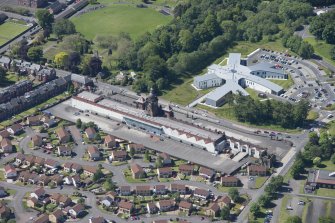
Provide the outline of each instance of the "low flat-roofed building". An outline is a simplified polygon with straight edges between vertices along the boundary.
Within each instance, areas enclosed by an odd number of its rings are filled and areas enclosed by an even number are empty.
[[[330,188],[335,189],[335,171],[321,170],[310,170],[308,176],[306,184],[307,185],[311,186],[313,190],[318,187],[325,188]]]

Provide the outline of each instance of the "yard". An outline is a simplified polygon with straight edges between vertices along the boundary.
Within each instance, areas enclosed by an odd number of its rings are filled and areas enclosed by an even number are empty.
[[[25,25],[20,24],[12,22],[5,22],[4,24],[0,25],[0,46],[7,42],[9,40],[13,38],[26,30],[28,27]]]
[[[255,189],[257,189],[261,188],[268,178],[269,177],[257,177],[255,180]]]
[[[270,79],[270,81],[280,86],[286,90],[290,88],[294,83],[294,81],[292,79],[291,75],[288,75],[288,79],[286,80],[280,80],[274,79]]]
[[[77,30],[87,38],[93,40],[96,35],[117,35],[122,32],[129,33],[132,38],[136,38],[145,33],[152,31],[161,25],[164,25],[168,23],[172,20],[172,16],[167,16],[160,13],[151,8],[138,8],[134,5],[124,4],[111,4],[104,8],[91,12],[72,18]]]

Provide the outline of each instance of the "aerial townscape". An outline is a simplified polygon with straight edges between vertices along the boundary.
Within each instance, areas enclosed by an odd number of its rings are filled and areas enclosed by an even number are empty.
[[[90,223],[200,223],[204,222],[269,223],[335,223],[335,0],[81,0],[0,0],[0,223],[62,223],[67,222]]]

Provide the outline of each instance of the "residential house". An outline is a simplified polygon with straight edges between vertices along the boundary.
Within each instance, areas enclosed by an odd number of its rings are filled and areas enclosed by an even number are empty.
[[[229,196],[225,195],[221,196],[219,196],[216,201],[217,204],[219,205],[220,209],[224,208],[226,206],[230,207],[231,204],[231,200]]]
[[[196,188],[193,193],[194,197],[199,198],[205,200],[207,200],[210,196],[210,192],[207,190],[200,188]]]
[[[77,174],[82,172],[83,168],[80,164],[74,163],[73,164],[71,168],[71,171],[76,174]]]
[[[165,153],[161,153],[160,152],[159,157],[161,157],[163,161],[163,165],[171,165],[172,164],[172,160],[169,154]]]
[[[43,142],[43,140],[41,136],[39,135],[34,135],[33,137],[32,135],[31,141],[32,139],[32,143],[34,147],[38,147],[42,146]]]
[[[107,135],[106,137],[105,135],[104,142],[104,146],[108,148],[113,148],[117,146],[116,138],[115,137],[111,135]]]
[[[45,213],[41,215],[35,219],[33,223],[49,223],[49,216]]]
[[[99,160],[100,158],[100,154],[99,149],[95,146],[89,146],[87,150],[88,153],[91,160]]]
[[[43,0],[18,0],[17,3],[20,6],[28,7],[33,8],[41,8],[45,6],[45,1]]]
[[[235,187],[239,186],[240,182],[239,178],[238,178],[234,176],[223,176],[225,177],[221,177],[221,182],[222,186],[229,187]]]
[[[185,175],[188,176],[192,175],[194,172],[194,165],[188,164],[183,164],[179,165],[179,171],[180,173]]]
[[[200,167],[199,172],[199,176],[204,177],[202,178],[210,180],[214,177],[215,173],[214,170],[204,167]]]
[[[83,215],[85,211],[85,209],[84,205],[80,204],[76,204],[76,205],[72,207],[69,211],[70,215],[75,218],[77,218]]]
[[[151,223],[170,223],[170,221],[166,220],[155,220]]]
[[[117,151],[112,151],[111,156],[111,160],[114,161],[125,161],[127,157],[127,152],[123,150],[119,150]]]
[[[34,165],[35,161],[35,159],[36,157],[32,155],[29,154],[25,156],[24,165],[29,166],[30,166]]]
[[[41,116],[39,115],[35,115],[37,116],[30,116],[26,118],[26,124],[30,126],[37,126],[41,125]]]
[[[19,165],[23,164],[25,160],[25,155],[21,153],[17,153],[15,161],[16,164]]]
[[[252,164],[247,167],[248,175],[251,176],[266,176],[267,174],[267,168],[264,166]]]
[[[149,185],[145,185],[143,186],[136,186],[135,191],[136,195],[143,196],[150,196],[151,194],[151,190]]]
[[[181,194],[186,194],[186,186],[183,184],[179,184],[173,183],[171,184],[170,185],[170,192],[173,193],[177,193],[177,192]]]
[[[175,207],[175,202],[172,200],[161,200],[157,202],[157,206],[161,212],[164,212],[173,211]]]
[[[157,213],[158,209],[156,205],[154,203],[150,202],[148,203],[147,204],[147,211],[149,214],[153,214]]]
[[[109,207],[113,204],[114,200],[115,199],[113,199],[109,196],[107,196],[102,200],[101,201],[102,206],[107,207]]]
[[[83,167],[84,173],[84,174],[88,176],[93,177],[93,175],[97,172],[97,168],[94,166],[85,166]]]
[[[55,1],[49,6],[48,10],[50,14],[54,14],[55,15],[61,12],[61,11],[67,7],[66,5],[67,4],[61,3],[57,0]]]
[[[132,165],[131,166],[132,177],[135,179],[145,178],[143,177],[147,176],[145,174],[145,172],[141,166],[137,164],[134,164]]]
[[[56,129],[55,133],[56,133],[60,143],[65,143],[69,142],[71,138],[69,133],[62,127],[61,127],[57,129]]]
[[[70,173],[72,171],[71,168],[73,164],[74,163],[66,162],[63,166],[63,170],[68,173]]]
[[[57,174],[55,176],[54,174],[51,178],[51,182],[56,186],[62,185],[63,183],[63,177],[61,175]]]
[[[214,217],[218,216],[220,209],[219,205],[216,203],[211,203],[207,209],[206,209],[205,213],[207,216]]]
[[[41,175],[39,178],[38,182],[36,183],[40,186],[44,186],[43,187],[48,185],[49,184],[51,180],[49,176],[45,175]]]
[[[89,140],[93,140],[95,137],[97,133],[95,129],[91,127],[90,127],[85,130],[85,134]]]
[[[22,131],[23,133],[23,127],[19,124],[15,124],[7,128],[7,131],[12,135],[17,135],[21,133]]]
[[[2,139],[1,144],[1,152],[6,153],[12,153],[13,151],[13,147],[11,142],[12,141],[7,138],[3,138],[5,139]]]
[[[70,147],[66,146],[58,146],[57,152],[59,156],[71,156],[72,154],[72,149]]]
[[[182,212],[189,214],[191,212],[192,208],[192,203],[185,201],[181,201],[179,204],[179,210]]]
[[[72,177],[72,184],[76,187],[80,187],[81,185],[81,180],[79,175],[77,174],[73,176]]]
[[[58,209],[56,210],[50,214],[49,215],[49,221],[53,223],[58,223],[63,222],[64,218],[64,214],[62,210],[60,209]]]
[[[131,195],[131,187],[129,186],[120,186],[120,195],[123,196],[127,196]]]
[[[157,168],[157,173],[159,178],[167,178],[172,177],[172,168],[170,167],[165,167],[161,168]]]
[[[2,130],[1,132],[0,130],[0,141],[1,141],[5,138],[9,138],[10,137],[10,133],[6,130]]]
[[[33,184],[37,184],[38,180],[39,180],[39,176],[35,173],[31,173],[29,176],[28,181],[28,183]]]
[[[40,202],[34,197],[30,197],[32,198],[28,198],[26,202],[27,206],[33,208],[34,208],[40,205]]]
[[[8,219],[11,215],[12,213],[10,208],[6,206],[6,204],[4,203],[0,203],[0,219]]]
[[[166,186],[164,185],[154,185],[153,189],[154,193],[158,195],[162,195],[166,194],[167,190],[166,191]]]
[[[35,166],[39,166],[40,167],[44,166],[45,162],[45,159],[41,157],[35,157],[34,164]]]
[[[134,206],[132,202],[131,204],[131,202],[122,200],[122,202],[121,200],[118,204],[119,210],[119,212],[126,214],[131,214],[133,210]]]
[[[45,195],[45,191],[43,187],[41,187],[37,189],[29,195],[31,196],[29,197],[33,198],[33,197],[39,200],[42,200],[43,199]]]
[[[17,177],[17,172],[15,168],[15,167],[10,164],[8,166],[7,164],[4,168],[5,173],[5,177],[8,179],[12,179]]]
[[[128,144],[127,148],[128,152],[129,152],[133,149],[136,154],[141,154],[145,152],[145,148],[143,144],[130,143],[131,144]]]
[[[104,218],[102,217],[93,217],[89,219],[89,223],[105,223],[106,222]]]
[[[27,182],[31,174],[29,171],[22,171],[21,173],[20,171],[19,177],[19,181],[23,183]]]
[[[58,161],[51,159],[46,159],[44,164],[46,168],[53,169],[60,167],[60,163]]]

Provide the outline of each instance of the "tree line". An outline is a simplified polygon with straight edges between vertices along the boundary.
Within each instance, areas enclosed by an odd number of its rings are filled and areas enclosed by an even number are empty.
[[[239,95],[229,95],[226,99],[227,103],[233,107],[234,114],[239,121],[244,122],[248,122],[254,124],[274,124],[282,126],[284,128],[293,128],[302,127],[305,122],[306,121],[309,109],[309,105],[307,101],[302,100],[296,104],[294,104],[287,102],[282,102],[274,100],[267,100],[264,102],[252,99],[251,97],[246,97]]]

